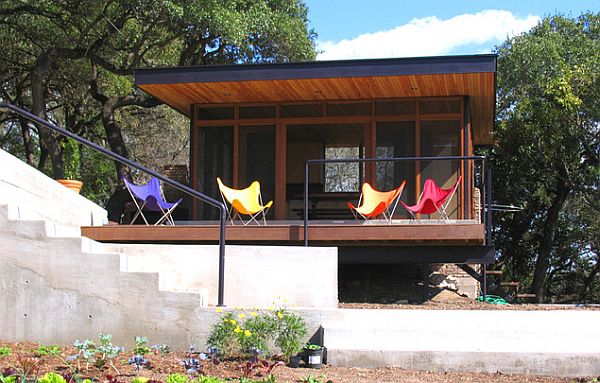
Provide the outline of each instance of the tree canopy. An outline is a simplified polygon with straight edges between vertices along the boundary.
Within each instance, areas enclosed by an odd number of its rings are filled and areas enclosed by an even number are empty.
[[[509,39],[498,47],[497,112],[496,144],[492,152],[496,170],[494,191],[498,202],[516,204],[523,207],[523,212],[507,214],[499,213],[495,218],[497,244],[501,261],[514,276],[530,285],[539,303],[547,297],[554,300],[592,299],[590,292],[593,286],[596,301],[600,295],[600,287],[594,277],[600,268],[598,240],[598,211],[600,169],[600,14],[587,13],[575,19],[562,16],[547,17],[529,32]]]
[[[109,147],[113,151],[128,158],[136,137],[146,137],[145,129],[151,131],[160,128],[167,140],[176,143],[169,150],[186,151],[181,149],[187,139],[185,122],[169,109],[147,110],[159,105],[159,101],[135,89],[132,76],[135,68],[148,66],[203,65],[242,63],[307,61],[315,59],[314,33],[308,29],[307,9],[301,0],[116,0],[112,1],[68,0],[35,1],[18,0],[0,3],[0,34],[4,49],[0,64],[1,100],[25,107],[40,117],[51,120],[68,129]],[[69,177],[75,168],[86,165],[83,160],[96,154],[88,153],[43,129],[39,129],[14,116],[1,115],[5,127],[0,143],[3,147],[19,154],[29,163],[57,178]],[[91,174],[90,180],[108,177],[111,184],[127,171],[122,165],[116,164],[116,172],[109,177],[104,166],[104,174]],[[85,175],[98,170],[98,166],[89,166]],[[156,144],[155,152],[165,147]]]

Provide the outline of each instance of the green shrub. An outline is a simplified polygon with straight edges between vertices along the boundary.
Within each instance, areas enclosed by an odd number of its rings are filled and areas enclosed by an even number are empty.
[[[304,319],[300,316],[284,308],[276,309],[272,308],[268,310],[258,310],[247,312],[240,312],[236,310],[223,312],[219,320],[213,326],[207,341],[208,348],[216,347],[220,356],[231,356],[237,354],[263,353],[271,356],[276,350],[280,352],[287,358],[299,352],[306,341],[307,328]]]
[[[10,348],[6,347],[0,347],[0,357],[7,356],[8,356],[12,354],[12,350]]]

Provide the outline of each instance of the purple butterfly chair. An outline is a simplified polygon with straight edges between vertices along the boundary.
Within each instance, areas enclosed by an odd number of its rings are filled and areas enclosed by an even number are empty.
[[[158,212],[164,215],[153,225],[155,226],[164,223],[175,225],[171,213],[182,201],[181,197],[178,201],[172,203],[167,202],[164,198],[160,184],[160,181],[156,178],[152,178],[144,185],[136,185],[131,183],[124,176],[123,180],[138,210],[131,222],[132,225],[140,215],[148,226],[149,224],[142,210]]]

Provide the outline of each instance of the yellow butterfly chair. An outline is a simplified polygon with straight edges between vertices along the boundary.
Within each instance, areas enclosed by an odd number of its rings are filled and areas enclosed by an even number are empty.
[[[233,225],[236,216],[240,219],[244,226],[254,221],[259,225],[261,224],[258,219],[262,216],[262,221],[266,226],[266,213],[272,205],[273,201],[269,201],[267,204],[263,205],[259,181],[252,182],[250,186],[244,189],[234,189],[224,185],[219,177],[217,177],[218,186],[222,197],[225,204],[229,203],[229,217]],[[250,216],[245,222],[241,214]]]
[[[362,192],[359,200],[358,207],[349,202],[348,206],[355,216],[357,220],[361,217],[367,221],[378,216],[382,215],[389,225],[392,223],[392,218],[405,185],[405,181],[403,181],[399,187],[390,191],[379,191],[373,188],[370,184],[365,182],[362,187]]]

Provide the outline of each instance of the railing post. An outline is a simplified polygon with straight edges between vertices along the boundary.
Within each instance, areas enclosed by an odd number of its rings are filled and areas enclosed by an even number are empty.
[[[220,222],[219,245],[219,269],[218,290],[218,294],[217,307],[224,307],[224,290],[225,268],[225,228],[227,217],[227,209],[223,208],[220,208]]]
[[[491,207],[492,201],[491,195],[492,191],[492,168],[487,168],[486,171],[486,211],[485,209],[486,217],[486,245],[490,246],[492,243],[492,211]]]
[[[309,177],[309,162],[307,159],[305,166],[305,170],[304,201],[304,246],[307,247],[308,245],[308,203],[309,183],[308,185]]]

